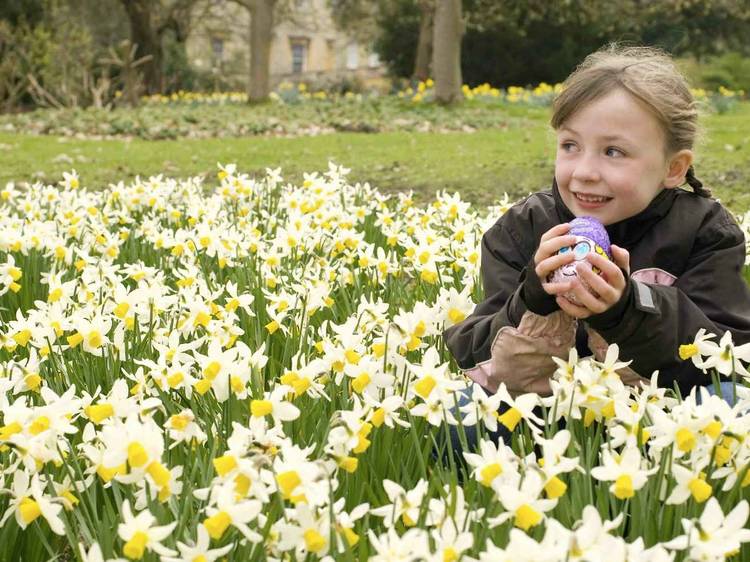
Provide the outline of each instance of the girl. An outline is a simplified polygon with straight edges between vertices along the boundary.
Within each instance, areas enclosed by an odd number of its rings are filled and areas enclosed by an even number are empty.
[[[565,82],[563,92],[555,99],[551,124],[558,138],[555,172],[551,190],[535,193],[508,210],[484,235],[482,243],[482,275],[485,298],[470,317],[443,334],[461,369],[491,393],[504,381],[510,393],[536,392],[549,395],[549,379],[557,367],[550,357],[567,358],[571,346],[602,361],[609,343],[618,343],[622,360],[633,360],[629,367],[618,372],[625,381],[633,384],[657,371],[659,386],[676,388],[684,395],[697,385],[708,385],[711,377],[677,356],[680,344],[691,342],[701,327],[719,336],[729,329],[736,344],[750,341],[750,291],[741,273],[745,258],[745,237],[731,214],[717,202],[695,176],[692,163],[698,112],[687,84],[666,53],[646,47],[622,48],[614,45],[589,55]],[[573,252],[557,252],[575,241],[566,222],[583,215],[596,217],[605,225],[612,243],[613,263],[593,253],[588,260],[603,273],[601,277],[581,267],[577,274],[593,289],[589,292],[578,278],[566,283],[548,283],[547,276],[561,265],[574,261]],[[561,295],[573,291],[578,305]],[[687,182],[693,192],[680,188]]]

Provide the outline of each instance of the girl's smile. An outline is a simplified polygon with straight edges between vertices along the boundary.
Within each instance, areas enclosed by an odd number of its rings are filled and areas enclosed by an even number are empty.
[[[612,200],[612,197],[601,196],[579,192],[573,192],[573,194],[581,208],[591,211],[590,210],[602,208],[606,203]]]

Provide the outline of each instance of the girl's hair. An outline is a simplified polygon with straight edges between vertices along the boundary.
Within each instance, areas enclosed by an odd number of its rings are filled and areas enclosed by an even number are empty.
[[[562,91],[553,102],[552,128],[558,129],[566,120],[583,107],[618,88],[622,88],[647,106],[660,123],[665,134],[665,149],[668,155],[683,149],[692,149],[698,132],[697,118],[698,110],[686,80],[676,67],[670,56],[660,49],[649,47],[624,47],[617,44],[611,44],[589,55],[564,82]],[[698,195],[711,198],[711,192],[695,176],[694,169],[691,165],[686,174],[686,181]]]

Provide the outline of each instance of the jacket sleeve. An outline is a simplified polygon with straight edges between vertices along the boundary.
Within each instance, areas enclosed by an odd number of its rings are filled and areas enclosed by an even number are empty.
[[[697,369],[691,361],[684,361],[679,358],[678,351],[681,344],[691,343],[701,327],[720,338],[726,330],[732,331],[734,343],[750,342],[750,290],[742,275],[746,252],[744,235],[728,213],[724,212],[714,218],[713,223],[699,232],[686,268],[672,286],[646,284],[630,279],[620,303],[604,313],[590,317],[588,323],[608,341],[618,343],[622,359],[633,359],[632,368],[646,378],[655,370],[659,371],[658,382],[663,388],[677,386],[685,396],[694,386],[710,384],[710,376]]]
[[[467,319],[445,331],[444,337],[459,366],[471,378],[490,392],[495,392],[503,381],[512,395],[527,392],[549,393],[549,379],[557,367],[551,357],[566,357],[575,343],[576,321],[559,310],[553,298],[545,293],[529,264],[534,242],[530,241],[526,250],[522,249],[520,241],[501,219],[484,236],[482,242],[482,280],[486,298]]]
[[[491,359],[491,344],[501,326],[517,326],[521,317],[526,310],[520,295],[520,277],[527,259],[517,247],[513,238],[504,224],[507,215],[505,215],[483,235],[481,249],[481,274],[485,300],[478,304],[473,313],[463,321],[447,329],[444,334],[445,342],[461,369],[466,370]]]

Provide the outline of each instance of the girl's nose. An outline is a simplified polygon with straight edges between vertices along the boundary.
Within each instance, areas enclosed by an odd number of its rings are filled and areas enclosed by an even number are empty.
[[[578,158],[573,171],[572,178],[582,182],[594,182],[599,181],[600,177],[596,163],[596,159],[595,155],[587,155],[584,153]]]

